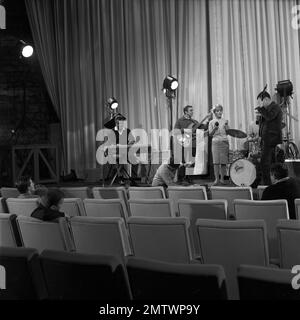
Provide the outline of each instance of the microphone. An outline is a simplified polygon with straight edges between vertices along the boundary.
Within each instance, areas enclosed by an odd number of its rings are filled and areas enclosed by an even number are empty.
[[[219,126],[219,122],[215,122],[215,127],[218,127]]]

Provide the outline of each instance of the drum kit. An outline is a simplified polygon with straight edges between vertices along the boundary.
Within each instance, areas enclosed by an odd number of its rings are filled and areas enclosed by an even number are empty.
[[[243,151],[237,150],[231,152],[231,164],[229,170],[229,175],[231,180],[235,185],[240,186],[251,186],[257,178],[256,167],[254,163],[256,159],[257,162],[260,153],[259,150],[259,142],[257,141],[251,143],[251,147],[247,150],[241,150]],[[245,132],[235,129],[227,129],[227,134],[233,137],[241,139],[247,138],[247,134]],[[246,156],[247,154],[249,154],[247,159]]]

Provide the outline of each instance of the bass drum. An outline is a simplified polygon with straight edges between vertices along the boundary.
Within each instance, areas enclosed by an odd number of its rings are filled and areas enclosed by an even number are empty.
[[[248,160],[246,159],[236,159],[231,165],[229,171],[229,173],[231,180],[235,185],[240,186],[251,186],[254,182],[256,178],[256,169],[254,164]]]

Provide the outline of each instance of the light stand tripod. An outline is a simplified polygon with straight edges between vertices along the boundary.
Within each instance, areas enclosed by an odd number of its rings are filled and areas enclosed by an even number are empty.
[[[290,100],[291,96],[284,96],[283,98],[283,102],[281,103],[281,107],[283,114],[283,147],[284,155],[285,159],[295,159],[299,158],[299,152],[297,147],[295,143],[293,141],[292,143],[291,134],[291,120],[299,121],[299,120],[291,115],[290,109]]]

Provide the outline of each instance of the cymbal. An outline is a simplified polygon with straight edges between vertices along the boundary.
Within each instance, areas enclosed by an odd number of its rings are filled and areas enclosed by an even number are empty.
[[[244,132],[240,130],[234,129],[229,129],[225,132],[227,132],[227,134],[233,137],[238,138],[246,138],[247,136],[248,135]]]

